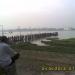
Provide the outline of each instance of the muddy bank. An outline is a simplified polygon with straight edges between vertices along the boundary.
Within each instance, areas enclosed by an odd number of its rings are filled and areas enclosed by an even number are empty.
[[[75,71],[71,71],[67,72],[63,71],[42,71],[42,66],[46,64],[46,65],[50,65],[51,67],[51,65],[55,66],[60,65],[58,66],[63,65],[61,66],[66,65],[72,66],[70,65],[74,66],[75,64],[75,54],[70,54],[72,55],[68,54],[62,54],[50,52],[46,52],[36,51],[22,50],[20,51],[21,57],[20,58],[16,63],[18,75],[75,75]]]

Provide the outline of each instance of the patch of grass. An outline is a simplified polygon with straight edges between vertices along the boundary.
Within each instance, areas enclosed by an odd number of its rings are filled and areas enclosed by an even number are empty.
[[[66,53],[75,54],[75,39],[67,39],[65,40],[54,40],[45,42],[43,41],[41,42],[48,44],[50,46],[39,46],[29,43],[21,43],[12,45],[12,48],[16,49],[25,50],[30,50],[43,51],[55,52],[62,53]]]
[[[1,67],[0,70],[0,75],[5,75],[4,71]]]
[[[49,45],[53,46],[57,46],[68,47],[74,47],[75,49],[75,39],[73,38],[74,39],[69,39],[57,40],[53,40],[49,42],[43,41],[42,42]]]

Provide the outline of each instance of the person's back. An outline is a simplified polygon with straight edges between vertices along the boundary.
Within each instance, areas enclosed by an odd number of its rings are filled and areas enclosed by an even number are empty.
[[[4,43],[0,43],[0,65],[1,67],[5,67],[11,63],[12,62],[11,58],[12,54],[11,57],[8,51],[10,50],[8,50],[9,46],[8,45]]]
[[[19,54],[17,53],[7,44],[8,40],[4,35],[1,39],[0,37],[0,67],[4,69],[5,73],[5,75],[17,75],[16,72],[15,61],[19,56]]]

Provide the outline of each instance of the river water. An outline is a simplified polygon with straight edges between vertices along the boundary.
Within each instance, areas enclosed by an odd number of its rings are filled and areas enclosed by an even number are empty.
[[[21,34],[22,35],[33,34],[37,33],[35,34],[42,33],[47,32],[45,33],[50,32],[58,32],[58,37],[61,39],[74,38],[75,38],[75,31],[25,31],[23,32],[14,32],[10,33],[8,32],[4,32],[4,35],[7,36],[11,36],[20,35]],[[1,31],[0,34],[1,35],[2,35]]]

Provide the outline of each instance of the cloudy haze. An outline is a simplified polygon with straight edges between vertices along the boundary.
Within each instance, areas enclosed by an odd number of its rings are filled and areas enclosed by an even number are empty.
[[[21,26],[21,28],[29,28],[29,27],[33,28],[50,27],[48,28],[53,27],[75,27],[75,20],[74,22],[75,18],[75,0],[0,0],[0,25],[4,25],[5,29],[16,28],[19,26]]]

